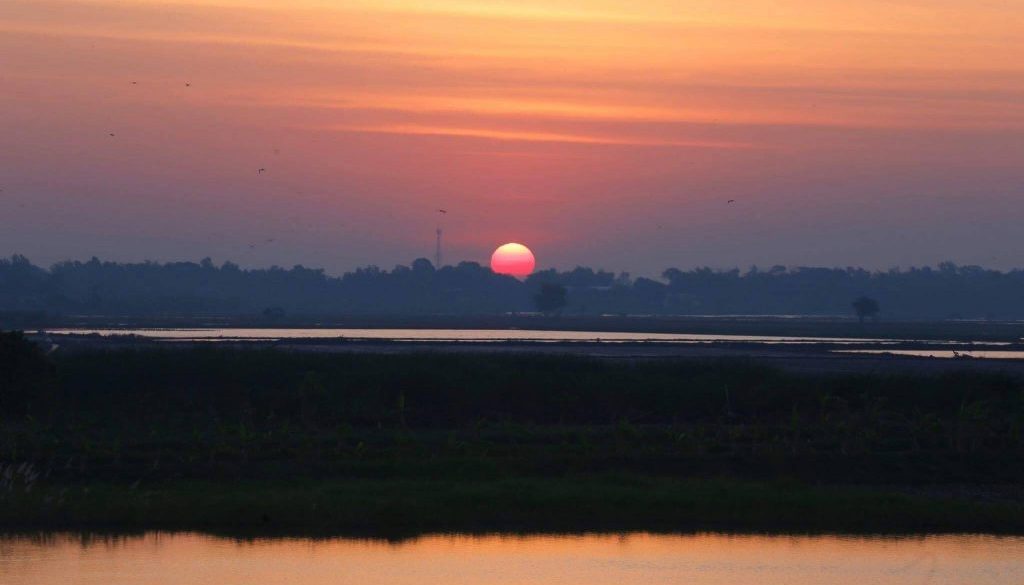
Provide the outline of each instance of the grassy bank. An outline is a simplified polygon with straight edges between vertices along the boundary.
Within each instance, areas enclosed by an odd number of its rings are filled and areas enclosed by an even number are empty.
[[[626,363],[562,357],[437,354],[379,355],[318,354],[216,349],[76,353],[51,359],[12,337],[0,356],[0,478],[0,524],[28,526],[237,529],[265,528],[291,532],[540,529],[560,530],[716,528],[873,531],[968,530],[1023,532],[1021,487],[1024,483],[1024,383],[1016,378],[975,373],[935,376],[798,376],[739,361]],[[967,486],[966,497],[950,497],[952,486]]]
[[[975,532],[1020,534],[1024,528],[1024,505],[1018,502],[969,500],[937,496],[913,495],[895,490],[860,487],[811,486],[793,482],[742,482],[726,480],[689,480],[633,476],[584,476],[556,478],[513,478],[478,481],[337,479],[293,482],[172,482],[133,485],[101,483],[56,487],[0,499],[0,524],[8,529],[136,531],[145,530],[199,530],[229,534],[346,535],[401,537],[433,532],[678,531],[714,530],[737,531],[874,533]]]

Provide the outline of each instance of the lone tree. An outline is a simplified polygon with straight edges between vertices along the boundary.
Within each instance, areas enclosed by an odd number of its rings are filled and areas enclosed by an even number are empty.
[[[541,285],[541,289],[534,297],[534,303],[538,311],[546,314],[559,313],[567,304],[567,291],[565,287],[557,284],[546,283]]]
[[[861,323],[863,323],[866,318],[875,318],[880,311],[880,306],[877,300],[866,296],[861,296],[854,301],[852,305]]]

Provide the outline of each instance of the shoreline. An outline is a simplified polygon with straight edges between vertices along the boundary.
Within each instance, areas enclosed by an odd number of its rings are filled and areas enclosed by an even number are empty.
[[[937,345],[911,342],[902,344],[809,342],[796,344],[749,342],[672,342],[650,341],[597,342],[589,341],[420,341],[356,338],[302,338],[271,340],[228,339],[199,341],[185,340],[172,341],[128,335],[108,336],[73,334],[51,336],[60,353],[143,350],[147,351],[216,349],[321,354],[389,355],[444,354],[565,357],[619,361],[670,361],[691,362],[735,360],[771,367],[798,374],[858,374],[935,375],[959,372],[977,372],[1003,374],[1024,377],[1024,359],[986,358],[959,359],[880,353],[846,353],[850,350],[876,351],[918,349],[977,351],[994,350],[1024,350],[1024,344],[1001,345],[971,344]]]
[[[198,532],[230,536],[335,537],[406,539],[432,534],[620,533],[624,532],[689,533],[693,532],[913,536],[962,533],[1024,536],[1024,502],[920,495],[899,487],[813,486],[791,482],[757,482],[620,476],[616,477],[514,478],[474,482],[429,480],[324,480],[297,482],[177,482],[146,486],[100,483],[46,488],[31,496],[0,499],[0,524],[5,532]]]
[[[392,314],[340,315],[298,315],[270,320],[254,315],[167,316],[111,315],[28,315],[20,319],[0,312],[0,328],[33,329],[78,328],[245,328],[315,329],[336,328],[369,329],[485,329],[573,331],[593,331],[615,333],[648,333],[779,336],[937,340],[949,340],[966,343],[979,340],[1016,343],[1024,343],[1024,321],[1002,320],[883,320],[860,323],[856,318],[829,316],[777,316],[739,315],[732,316],[638,315],[576,315],[548,316],[533,314],[454,315],[396,315]]]

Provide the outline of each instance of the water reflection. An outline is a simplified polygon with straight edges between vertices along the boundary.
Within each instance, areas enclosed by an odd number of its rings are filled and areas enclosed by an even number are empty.
[[[257,328],[166,328],[162,329],[52,329],[45,332],[54,335],[136,336],[153,339],[187,341],[227,341],[231,340],[268,341],[295,339],[337,339],[360,340],[492,342],[518,341],[535,342],[655,342],[696,343],[709,342],[807,344],[815,343],[848,344],[868,343],[877,344],[894,344],[908,341],[873,339],[786,336],[697,334],[630,332],[617,332],[486,329],[324,329],[314,328],[292,329]]]
[[[934,536],[914,538],[860,538],[827,536],[631,535],[542,536],[434,536],[398,543],[349,539],[315,540],[297,539],[240,541],[193,534],[150,534],[146,536],[95,540],[62,535],[46,538],[0,537],[0,582],[9,585],[43,585],[71,583],[83,585],[169,585],[205,583],[278,585],[361,584],[421,585],[442,584],[665,584],[710,585],[891,584],[922,583],[1004,585],[1024,583],[1024,539],[981,536]]]

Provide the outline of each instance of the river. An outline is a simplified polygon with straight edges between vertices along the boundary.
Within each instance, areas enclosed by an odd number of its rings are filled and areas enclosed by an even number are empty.
[[[894,538],[876,537],[732,535],[711,534],[677,535],[646,534],[554,536],[430,536],[399,542],[352,539],[269,539],[239,540],[187,533],[151,534],[141,536],[90,538],[65,534],[29,537],[0,537],[0,582],[9,585],[190,585],[202,583],[222,585],[325,585],[330,584],[387,585],[661,585],[860,585],[933,584],[956,585],[1018,585],[1024,582],[1024,538],[971,535],[950,535]]]

